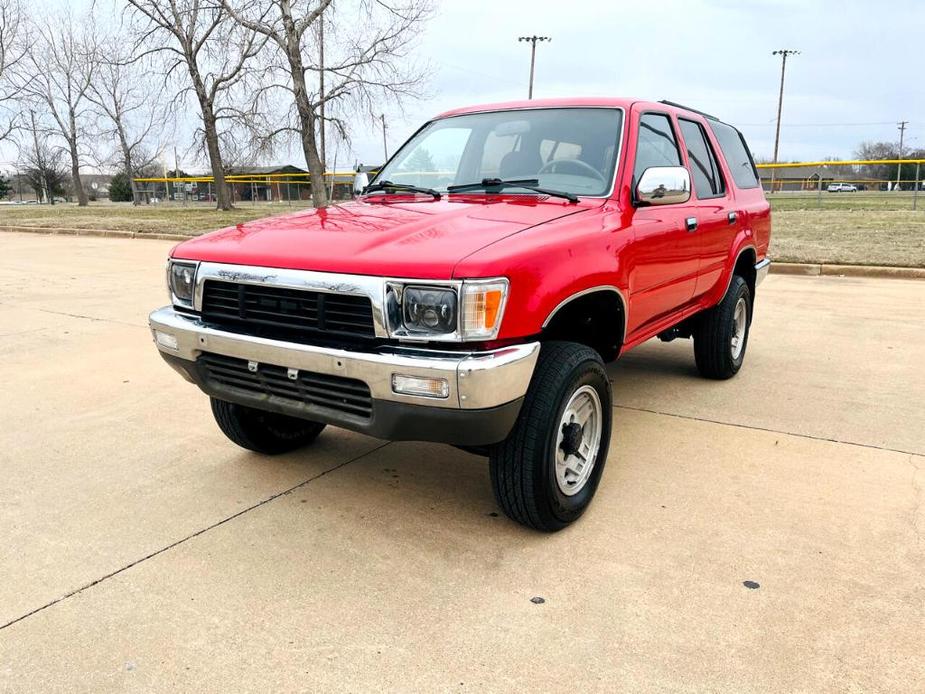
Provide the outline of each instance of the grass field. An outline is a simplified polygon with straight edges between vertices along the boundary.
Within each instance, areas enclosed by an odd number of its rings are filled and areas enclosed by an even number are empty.
[[[285,203],[277,204],[242,205],[230,211],[217,211],[210,204],[192,205],[188,207],[168,205],[155,205],[134,207],[127,203],[91,203],[90,207],[82,208],[72,204],[44,205],[0,205],[0,226],[23,226],[34,227],[131,231],[143,233],[171,233],[193,235],[263,217],[291,212],[300,209],[296,202],[292,208]]]
[[[862,191],[851,193],[829,193],[823,190],[821,194],[811,191],[802,191],[798,192],[779,192],[767,195],[775,210],[817,210],[821,209],[848,210],[898,210],[912,211],[914,207],[919,211],[925,210],[925,192],[920,191],[917,195],[911,191],[884,192],[876,191]]]
[[[815,200],[777,194],[772,199],[774,221],[771,255],[777,261],[925,267],[925,210],[911,211],[911,201],[887,194],[853,198],[853,194],[831,194],[834,207],[814,208]],[[143,233],[172,233],[192,235],[266,216],[291,212],[298,208],[280,204],[244,205],[228,212],[219,212],[207,206],[186,207],[165,205],[134,208],[130,205],[99,203],[83,209],[69,204],[50,206],[0,206],[0,227],[12,226],[133,231]],[[872,200],[871,207],[865,208],[860,204],[867,199]],[[900,207],[906,209],[889,209],[888,202]]]

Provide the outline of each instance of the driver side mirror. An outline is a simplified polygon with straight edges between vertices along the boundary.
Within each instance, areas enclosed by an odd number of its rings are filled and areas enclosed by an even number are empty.
[[[353,193],[355,197],[362,194],[364,189],[369,185],[369,178],[367,172],[357,172],[354,178],[353,187]]]
[[[650,167],[644,171],[637,184],[635,192],[635,200],[638,205],[663,205],[683,203],[689,201],[691,194],[691,182],[688,170],[682,166],[672,166],[668,167]]]

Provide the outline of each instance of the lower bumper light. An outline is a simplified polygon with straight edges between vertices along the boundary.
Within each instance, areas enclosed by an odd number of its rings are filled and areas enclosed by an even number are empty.
[[[155,329],[155,337],[157,344],[171,350],[178,350],[178,342],[175,336]]]
[[[449,382],[443,378],[420,377],[398,374],[392,374],[391,380],[393,392],[397,394],[444,399],[449,396]]]

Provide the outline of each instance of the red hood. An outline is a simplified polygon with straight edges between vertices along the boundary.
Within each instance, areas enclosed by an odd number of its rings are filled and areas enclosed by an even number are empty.
[[[415,278],[448,279],[459,261],[485,246],[530,227],[599,206],[600,200],[581,201],[577,205],[555,198],[541,199],[531,196],[455,197],[438,201],[409,200],[371,203],[358,201],[253,221],[213,232],[180,244],[172,251],[175,258],[269,267]]]

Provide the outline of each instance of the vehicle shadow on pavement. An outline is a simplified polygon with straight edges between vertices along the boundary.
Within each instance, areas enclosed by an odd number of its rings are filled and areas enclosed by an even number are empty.
[[[680,377],[701,378],[695,364],[692,341],[688,339],[678,339],[669,343],[653,340],[641,345],[607,366],[608,375],[613,379],[635,377],[646,378],[650,388],[656,388],[656,382],[647,379],[658,379],[662,377]]]

